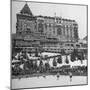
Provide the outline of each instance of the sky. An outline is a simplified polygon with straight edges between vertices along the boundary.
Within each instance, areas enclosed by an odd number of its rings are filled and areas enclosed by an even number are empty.
[[[48,3],[43,3],[37,2],[39,3],[35,2],[27,2],[28,5],[31,10],[33,14],[33,15],[37,16],[35,15],[50,16],[54,17],[56,12],[56,16],[64,18],[76,20],[76,21],[78,24],[78,30],[79,38],[82,39],[87,35],[87,7],[85,5],[81,6],[82,5],[76,5],[62,4],[56,4],[52,3],[54,4]],[[15,33],[16,31],[16,19],[17,21],[16,16],[16,14],[20,12],[20,11],[26,3],[26,2],[12,1],[12,10],[11,14],[12,12],[12,18],[11,16],[12,20],[12,33]]]

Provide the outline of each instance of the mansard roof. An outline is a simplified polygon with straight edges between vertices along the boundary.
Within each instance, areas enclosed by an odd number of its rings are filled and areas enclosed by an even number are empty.
[[[33,15],[27,3],[26,3],[20,12],[22,14],[26,14],[32,16],[33,16]]]

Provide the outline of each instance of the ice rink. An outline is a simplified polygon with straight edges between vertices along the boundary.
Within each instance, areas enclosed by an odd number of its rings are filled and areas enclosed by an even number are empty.
[[[44,76],[36,77],[32,77],[17,79],[12,79],[12,89],[21,88],[26,88],[41,87],[54,86],[58,86],[73,85],[78,85],[87,84],[87,76],[73,76],[72,79],[71,83],[70,80],[69,76],[60,76],[58,79],[55,74],[55,76],[49,75],[51,76],[42,77]]]

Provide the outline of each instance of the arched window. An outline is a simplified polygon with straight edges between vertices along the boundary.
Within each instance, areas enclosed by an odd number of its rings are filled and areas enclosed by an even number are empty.
[[[38,31],[42,33],[43,33],[43,25],[44,24],[40,23],[38,25]]]
[[[57,30],[57,35],[62,35],[62,31],[61,27],[58,27]]]

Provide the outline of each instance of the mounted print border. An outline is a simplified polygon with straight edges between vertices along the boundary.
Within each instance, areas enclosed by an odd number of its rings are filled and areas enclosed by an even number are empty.
[[[88,5],[78,4],[59,3],[28,1],[11,0],[11,51],[11,68],[10,66],[11,74],[11,89],[19,89],[44,88],[53,87],[70,86],[87,85],[88,83]]]

